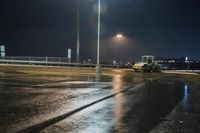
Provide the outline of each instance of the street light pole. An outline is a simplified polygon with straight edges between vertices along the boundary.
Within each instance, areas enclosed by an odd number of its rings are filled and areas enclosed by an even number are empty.
[[[121,55],[120,46],[121,40],[123,37],[123,35],[121,34],[117,34],[116,37],[119,42],[118,46],[119,44],[118,49],[118,53],[119,51],[118,56],[119,56],[118,59],[118,64],[120,68],[121,62]]]
[[[77,47],[76,54],[77,52],[76,58],[76,62],[79,63],[80,57],[80,0],[77,0]]]
[[[96,73],[97,75],[101,75],[101,71],[100,60],[99,58],[100,54],[99,56],[100,52],[99,53],[100,49],[100,30],[101,26],[100,28],[101,16],[101,0],[98,0],[98,31],[97,46],[97,60],[96,69]]]

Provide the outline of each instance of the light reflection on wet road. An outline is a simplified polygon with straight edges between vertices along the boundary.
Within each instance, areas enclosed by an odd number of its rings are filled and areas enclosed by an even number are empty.
[[[93,75],[73,75],[62,77],[62,78],[54,76],[60,80],[48,82],[49,75],[36,78],[33,76],[28,76],[29,79],[34,78],[34,82],[26,81],[20,79],[20,75],[15,78],[16,75],[8,77],[1,76],[0,89],[0,116],[1,122],[0,131],[7,132],[16,132],[38,124],[48,122],[49,119],[58,117],[71,111],[114,93],[118,92],[129,85],[130,83],[135,86],[141,83],[145,82],[145,85],[140,87],[141,88],[127,90],[126,92],[121,93],[90,106],[73,114],[68,117],[64,118],[49,126],[45,127],[39,132],[82,132],[80,133],[97,132],[107,133],[112,132],[148,132],[166,116],[183,98],[186,99],[186,93],[187,85],[177,79],[170,77],[160,76],[160,78],[154,79],[151,74],[147,75],[136,73],[127,73],[115,74],[113,71],[113,74],[108,76],[96,77]]]

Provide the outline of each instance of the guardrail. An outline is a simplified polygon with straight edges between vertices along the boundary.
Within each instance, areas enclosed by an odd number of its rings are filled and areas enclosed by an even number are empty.
[[[19,56],[6,56],[4,57],[0,57],[0,64],[19,64],[36,65],[41,65],[58,66],[69,66],[86,67],[94,67],[97,65],[93,63],[75,63],[68,61],[70,60],[64,57],[35,57]],[[101,66],[106,67],[118,67],[115,65],[108,65],[104,64]]]
[[[50,62],[69,62],[69,60],[67,58],[63,57],[34,57],[20,56],[6,56],[4,57],[0,57],[0,60],[3,61],[12,61],[10,60],[15,61],[13,60],[17,61],[15,60],[20,61],[30,61],[28,62],[35,61]]]

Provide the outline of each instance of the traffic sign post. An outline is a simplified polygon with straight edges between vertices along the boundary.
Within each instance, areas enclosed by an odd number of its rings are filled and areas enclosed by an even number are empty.
[[[70,64],[71,62],[71,49],[68,49],[68,56],[67,57],[69,61]]]
[[[6,53],[5,55],[5,46],[4,45],[0,45],[0,47],[1,57],[5,57]]]

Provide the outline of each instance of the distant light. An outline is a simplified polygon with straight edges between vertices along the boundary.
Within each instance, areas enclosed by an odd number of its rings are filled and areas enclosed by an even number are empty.
[[[188,57],[185,57],[185,60],[188,61]]]
[[[118,39],[122,39],[123,35],[121,34],[117,34],[116,36]]]
[[[91,59],[88,59],[88,62],[91,62]]]

